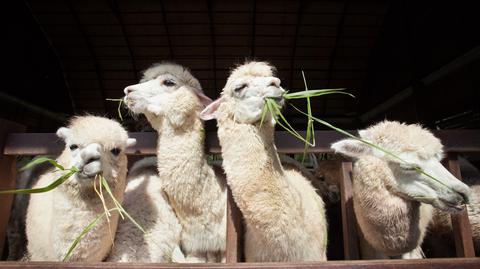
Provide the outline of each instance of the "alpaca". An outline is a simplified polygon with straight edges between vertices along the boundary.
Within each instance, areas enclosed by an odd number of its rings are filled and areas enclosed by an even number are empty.
[[[358,159],[354,162],[353,179],[353,201],[355,213],[360,232],[360,245],[362,258],[387,258],[391,257],[414,258],[423,258],[421,246],[428,225],[432,218],[433,207],[448,211],[456,211],[461,209],[461,204],[469,200],[469,188],[450,173],[440,162],[442,158],[442,145],[439,139],[433,136],[430,132],[418,125],[408,125],[393,121],[384,121],[359,132],[360,137],[394,153],[409,163],[404,163],[379,151],[357,140],[351,139],[345,139],[331,145],[336,152]],[[440,181],[437,182],[416,171],[417,166]]]
[[[455,257],[456,253],[450,214],[446,212],[436,209],[433,214],[433,219],[429,226],[425,244],[428,249],[429,253],[432,257]],[[473,240],[476,256],[480,256],[480,170],[467,160],[459,156],[458,160],[461,171],[462,181],[469,186],[472,192],[470,202],[467,206],[467,209],[472,232]]]
[[[204,150],[204,129],[199,114],[203,107],[211,101],[208,97],[203,94],[200,84],[185,67],[171,63],[161,63],[153,66],[145,71],[140,84],[125,87],[125,102],[128,108],[135,114],[144,114],[152,126],[158,133],[157,155],[158,161],[158,170],[163,189],[182,227],[180,246],[188,262],[219,262],[225,260],[226,234],[226,186],[207,162]]]
[[[183,261],[184,257],[179,248],[180,240],[181,226],[172,209],[168,203],[168,199],[162,190],[161,181],[158,175],[157,168],[157,160],[154,156],[138,160],[131,168],[128,177],[123,206],[128,213],[145,229],[145,234],[141,231],[128,219],[119,220],[114,246],[107,261],[112,262],[176,262]]]
[[[89,116],[73,117],[68,127],[58,128],[57,135],[65,141],[66,147],[56,161],[67,168],[75,166],[80,170],[61,185],[49,192],[31,195],[26,218],[27,250],[31,260],[38,261],[61,261],[70,246],[86,226],[104,211],[101,200],[97,198],[94,188],[94,178],[101,172],[109,184],[114,195],[118,201],[122,201],[126,183],[127,163],[125,148],[136,143],[135,139],[129,138],[127,133],[118,122],[101,117]],[[97,224],[78,244],[69,261],[100,262],[108,255],[117,226],[118,214],[113,210],[109,225],[104,217]],[[34,188],[47,186],[66,172],[52,169],[40,177]],[[105,198],[108,208],[114,208],[113,202],[107,195]]]
[[[284,92],[280,85],[280,80],[274,76],[274,67],[264,62],[248,62],[233,70],[223,90],[220,98],[213,102],[201,113],[201,117],[206,120],[216,118],[218,126],[218,135],[222,151],[223,165],[234,200],[243,214],[246,226],[245,245],[245,255],[247,262],[288,261],[319,261],[326,260],[327,228],[323,201],[316,193],[310,182],[297,171],[284,169],[281,164],[274,142],[274,132],[275,122],[270,115],[260,126],[262,111],[266,97],[275,98],[282,105],[281,97]]]

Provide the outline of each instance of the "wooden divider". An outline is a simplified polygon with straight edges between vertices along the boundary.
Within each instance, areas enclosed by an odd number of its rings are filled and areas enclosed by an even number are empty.
[[[475,257],[475,253],[472,238],[472,232],[471,227],[468,216],[468,213],[465,205],[463,210],[457,213],[451,213],[451,219],[456,251],[458,257]],[[457,155],[454,153],[449,153],[447,156],[447,164],[448,168],[453,175],[459,179],[462,179],[461,174],[460,167],[458,161]]]
[[[353,204],[353,199],[352,176],[351,178],[352,170],[352,162],[342,162],[341,168],[342,170],[342,175],[339,181],[341,200],[342,221],[342,225],[344,248],[344,255],[346,260],[356,260],[360,258],[359,254],[358,239],[356,219],[355,218]]]
[[[16,165],[15,156],[7,155],[2,150],[0,153],[0,189],[11,189],[15,188],[16,172]],[[0,257],[4,253],[4,249],[6,233],[6,230],[10,216],[12,202],[13,200],[13,195],[0,195]],[[6,120],[0,119],[0,149],[4,149],[9,133],[16,132],[21,132],[25,130],[24,126],[11,122]]]

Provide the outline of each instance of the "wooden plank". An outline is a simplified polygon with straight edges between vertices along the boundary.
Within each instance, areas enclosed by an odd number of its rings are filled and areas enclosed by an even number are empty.
[[[473,243],[471,226],[469,221],[467,209],[465,205],[463,210],[457,213],[452,213],[451,216],[452,227],[455,243],[456,252],[458,257],[475,257],[475,253]],[[456,154],[450,152],[447,157],[447,162],[448,168],[452,174],[456,177],[461,180],[461,173],[460,168]]]
[[[8,156],[4,154],[2,149],[0,152],[0,189],[15,189],[16,169],[16,163],[15,156]],[[11,211],[11,207],[13,199],[13,195],[0,195],[0,257],[4,252],[6,230],[8,223]],[[7,138],[9,133],[14,132],[20,132],[25,131],[25,126],[11,122],[6,120],[0,119],[0,149],[4,148]]]
[[[4,152],[7,155],[50,155],[59,154],[64,147],[63,142],[51,133],[12,133],[8,137]],[[434,131],[434,134],[441,138],[446,152],[455,152],[459,153],[468,152],[480,152],[480,130],[444,130],[440,131]],[[137,138],[137,146],[127,150],[127,154],[134,155],[147,155],[156,154],[156,133],[130,133],[131,137]],[[304,144],[300,141],[284,131],[277,131],[275,135],[275,141],[279,153],[303,153],[304,148]],[[314,153],[330,153],[334,152],[330,148],[330,144],[346,137],[334,131],[316,131],[315,134],[317,144],[309,150]],[[217,154],[221,152],[216,132],[209,132],[206,136],[206,143],[208,152]],[[303,135],[305,132],[298,132]]]
[[[359,252],[357,231],[355,215],[354,216],[353,199],[352,174],[352,163],[344,161],[341,166],[342,177],[340,179],[340,187],[341,201],[342,223],[343,236],[344,248],[344,255],[346,260],[355,260],[359,259]]]
[[[227,184],[226,176],[222,167],[216,165],[213,166],[215,173],[221,180],[225,185],[227,189],[227,212],[226,235],[226,263],[235,263],[243,261],[243,228],[242,215],[240,211],[235,202],[230,189]]]
[[[242,215],[233,198],[231,191],[229,187],[227,187],[227,229],[226,242],[226,263],[235,263],[243,261],[243,233],[244,235],[243,228]]]
[[[345,261],[314,262],[294,263],[263,263],[211,264],[181,264],[183,263],[171,264],[143,263],[74,263],[52,262],[0,262],[0,268],[56,268],[81,269],[85,268],[89,269],[100,268],[106,269],[123,268],[155,269],[172,268],[199,269],[215,268],[218,269],[229,269],[233,268],[244,269],[250,269],[254,268],[271,269],[277,268],[286,269],[297,269],[304,268],[313,269],[317,268],[322,269],[378,269],[418,269],[422,268],[463,269],[476,269],[480,268],[480,258],[452,258],[450,259],[434,259],[412,260],[367,260]]]

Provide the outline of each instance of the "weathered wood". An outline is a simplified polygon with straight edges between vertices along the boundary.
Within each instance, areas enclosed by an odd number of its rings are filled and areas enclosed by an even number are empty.
[[[452,259],[434,259],[412,260],[368,260],[346,261],[313,262],[297,263],[258,263],[216,264],[167,264],[145,263],[72,263],[50,262],[0,262],[0,268],[56,268],[81,269],[85,268],[90,269],[101,268],[105,269],[124,268],[154,269],[173,268],[198,269],[216,268],[217,269],[231,269],[235,268],[244,269],[260,268],[265,269],[272,269],[276,268],[287,269],[303,268],[308,269],[313,269],[317,268],[322,269],[399,269],[422,269],[426,268],[457,269],[476,269],[480,268],[480,258],[454,258]]]
[[[468,213],[465,205],[464,208],[461,212],[451,214],[451,219],[454,238],[455,242],[456,252],[458,257],[475,257],[475,253],[473,244],[471,227],[468,216]],[[461,173],[460,168],[456,154],[450,152],[447,157],[447,162],[448,168],[452,174],[456,177],[461,180]]]
[[[16,169],[16,165],[15,156],[9,156],[4,154],[2,149],[0,152],[0,189],[15,189]],[[13,195],[0,195],[0,256],[4,252],[5,238],[6,234],[6,230],[10,216],[11,208],[13,199]],[[0,149],[4,148],[9,133],[14,132],[20,132],[25,131],[25,126],[20,125],[6,120],[0,119]]]
[[[49,133],[12,133],[8,137],[4,152],[7,155],[52,155],[60,153],[64,146],[62,141],[53,134]],[[446,131],[434,131],[434,134],[440,138],[445,146],[446,152],[480,152],[480,130],[450,130]],[[134,155],[147,155],[156,154],[156,133],[135,132],[129,135],[137,139],[137,145],[127,150],[127,154]],[[286,132],[282,131],[277,131],[275,135],[275,142],[279,153],[303,153],[304,147],[303,143]],[[330,144],[346,137],[334,131],[315,131],[316,143],[315,147],[310,148],[309,151],[315,153],[329,153],[334,152],[330,148]],[[211,153],[220,153],[220,147],[216,132],[208,132],[206,136],[207,151]],[[304,135],[304,131],[299,133]]]
[[[346,260],[354,260],[359,259],[359,252],[357,231],[355,215],[354,214],[353,202],[352,173],[352,162],[342,162],[341,168],[342,172],[342,175],[339,182],[340,188],[341,201],[342,223],[343,238],[344,248],[344,255]]]
[[[228,188],[227,195],[227,232],[226,239],[227,237],[226,248],[226,263],[235,263],[243,261],[243,228],[242,215],[233,198],[230,188]]]

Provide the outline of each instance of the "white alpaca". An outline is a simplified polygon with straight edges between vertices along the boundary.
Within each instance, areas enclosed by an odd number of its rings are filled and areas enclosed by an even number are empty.
[[[223,90],[221,98],[215,101],[202,112],[202,118],[207,119],[216,118],[218,123],[218,135],[222,149],[223,165],[235,201],[242,213],[246,224],[245,253],[247,262],[276,261],[317,261],[326,260],[327,230],[323,201],[316,193],[309,181],[296,171],[283,169],[274,142],[274,121],[270,116],[260,127],[260,120],[266,97],[281,99],[284,90],[280,86],[280,80],[274,76],[274,68],[266,62],[249,62],[233,70]]]
[[[179,248],[180,240],[181,226],[172,209],[168,203],[168,199],[162,189],[162,183],[158,175],[157,168],[157,159],[154,157],[149,157],[136,162],[132,167],[129,172],[123,206],[128,213],[142,226],[146,233],[139,230],[129,219],[119,220],[114,246],[107,261],[114,262],[177,262],[183,261],[184,257]]]
[[[458,161],[461,171],[462,181],[470,187],[471,191],[470,203],[467,205],[467,209],[472,232],[473,240],[476,256],[480,256],[480,170],[467,160],[459,156]],[[426,239],[428,246],[433,257],[455,257],[456,253],[450,214],[446,212],[437,209],[434,210],[433,219],[428,228],[429,234]]]
[[[186,262],[218,262],[223,260],[225,256],[226,236],[226,190],[225,183],[218,178],[211,166],[207,164],[204,148],[204,129],[199,114],[205,104],[212,101],[203,94],[199,81],[190,74],[189,70],[179,65],[170,63],[164,63],[153,66],[145,71],[142,83],[125,88],[125,101],[130,110],[136,114],[144,114],[158,133],[157,155],[159,176],[163,184],[163,189],[182,227],[181,238],[181,248],[186,257]]]
[[[394,153],[408,162],[408,165],[364,144],[358,140],[346,139],[335,143],[331,145],[335,151],[357,159],[354,165],[353,178],[353,201],[355,213],[361,236],[361,250],[363,258],[385,258],[399,256],[403,258],[423,258],[421,244],[424,238],[426,229],[432,218],[432,206],[443,210],[452,211],[458,210],[461,204],[468,200],[469,188],[450,173],[440,162],[442,158],[442,143],[428,131],[417,125],[407,125],[397,122],[385,121],[358,132],[361,138],[376,144]],[[438,179],[440,183],[418,172],[414,167],[418,167],[429,174]]]
[[[118,122],[100,117],[90,116],[74,117],[68,127],[61,127],[56,134],[65,141],[66,147],[61,155],[57,158],[57,162],[67,168],[75,166],[80,170],[64,183],[50,192],[35,194],[31,196],[26,218],[27,250],[31,260],[38,261],[61,261],[76,238],[88,224],[105,211],[94,190],[93,182],[97,174],[102,173],[109,184],[114,195],[118,201],[122,201],[126,183],[127,163],[127,158],[124,152],[127,147],[135,144],[135,139],[129,138],[127,133]],[[110,226],[104,217],[78,244],[69,261],[100,262],[108,255],[117,226],[118,214],[114,211],[110,220]],[[40,177],[34,188],[47,186],[66,172],[51,169]],[[108,208],[114,208],[113,201],[105,195]]]

